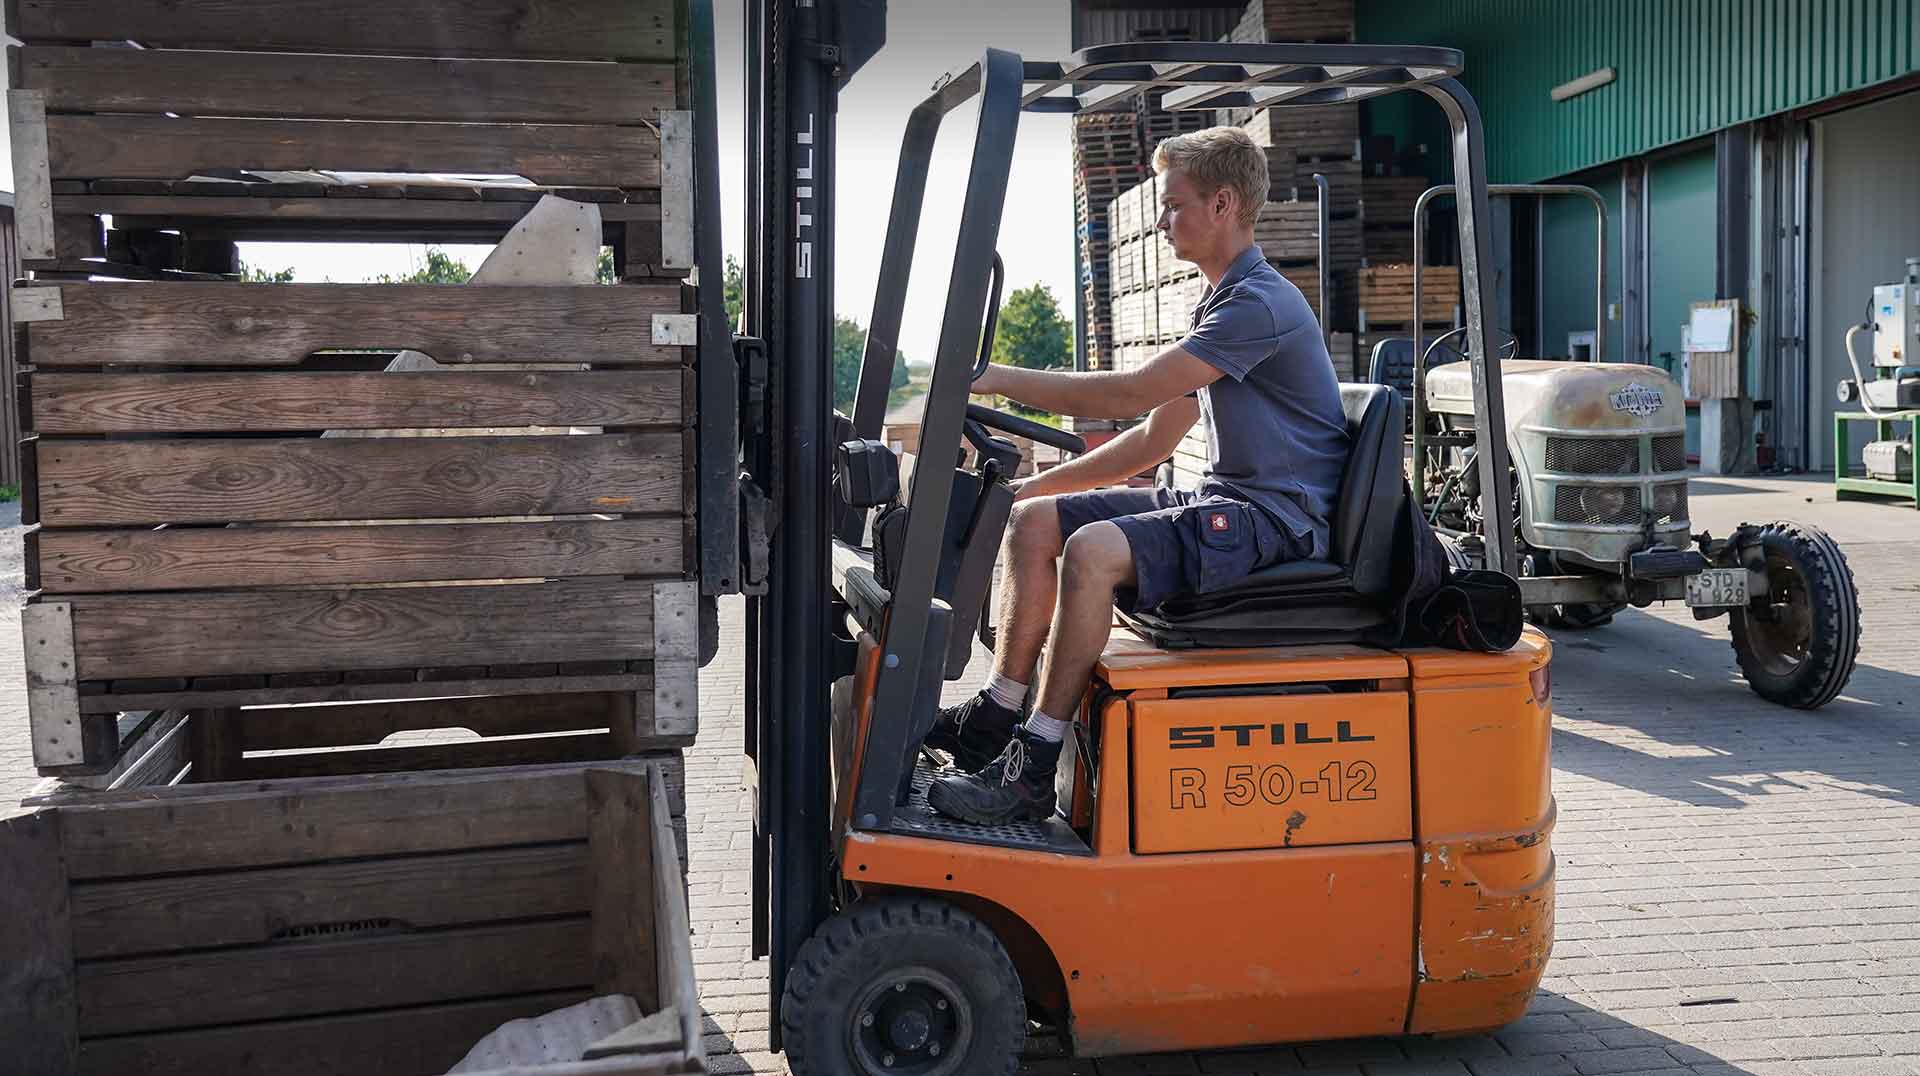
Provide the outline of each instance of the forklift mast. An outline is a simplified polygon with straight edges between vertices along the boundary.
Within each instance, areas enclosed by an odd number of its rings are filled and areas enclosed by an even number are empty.
[[[745,217],[743,340],[734,347],[742,368],[741,528],[749,534],[761,527],[771,536],[763,595],[746,584],[746,745],[754,822],[752,953],[770,958],[769,1005],[776,1012],[788,969],[802,943],[829,913],[829,691],[836,667],[850,664],[850,656],[834,654],[829,566],[832,528],[831,455],[838,436],[832,402],[835,147],[839,92],[885,40],[885,0],[748,0],[745,6]],[[701,294],[721,295],[717,278]]]

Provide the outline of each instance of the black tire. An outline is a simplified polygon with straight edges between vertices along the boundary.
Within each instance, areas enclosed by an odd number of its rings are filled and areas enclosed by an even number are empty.
[[[1027,1033],[1027,1008],[1020,978],[1000,940],[974,916],[932,898],[896,898],[860,903],[826,921],[801,948],[787,979],[780,1013],[784,1047],[794,1076],[1013,1076]]]
[[[1857,660],[1860,632],[1857,587],[1842,550],[1819,528],[1791,522],[1776,522],[1757,527],[1757,538],[1765,557],[1770,593],[1766,610],[1736,609],[1730,615],[1732,643],[1739,665],[1753,691],[1770,701],[1799,709],[1815,709],[1833,700],[1848,682]]]
[[[1593,603],[1569,603],[1534,607],[1540,611],[1539,619],[1548,628],[1559,630],[1586,630],[1601,627],[1611,623],[1616,612],[1624,606]]]

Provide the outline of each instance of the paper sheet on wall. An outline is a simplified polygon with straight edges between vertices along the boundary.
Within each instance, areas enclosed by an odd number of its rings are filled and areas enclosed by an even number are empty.
[[[1683,345],[1684,351],[1693,353],[1712,352],[1727,352],[1732,350],[1733,312],[1732,306],[1712,306],[1692,309],[1689,327],[1691,336]]]

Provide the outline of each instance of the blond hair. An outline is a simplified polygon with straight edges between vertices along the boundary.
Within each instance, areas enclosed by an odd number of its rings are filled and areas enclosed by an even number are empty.
[[[1157,174],[1178,168],[1199,188],[1209,194],[1223,188],[1233,191],[1239,199],[1239,222],[1249,225],[1255,224],[1268,198],[1270,180],[1266,155],[1243,129],[1230,126],[1218,126],[1194,132],[1174,136],[1161,141],[1154,152],[1153,166]]]

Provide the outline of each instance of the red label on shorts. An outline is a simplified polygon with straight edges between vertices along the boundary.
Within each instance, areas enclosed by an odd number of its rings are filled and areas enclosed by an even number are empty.
[[[1213,531],[1223,532],[1231,529],[1230,520],[1225,513],[1217,512],[1210,514],[1209,525]]]

